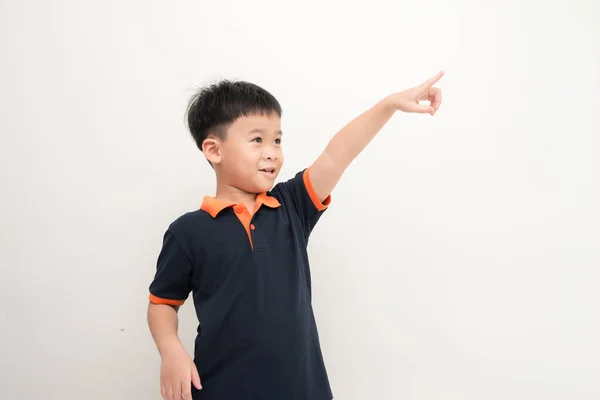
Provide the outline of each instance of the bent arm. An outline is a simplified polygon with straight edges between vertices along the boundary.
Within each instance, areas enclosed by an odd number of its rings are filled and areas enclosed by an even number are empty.
[[[157,304],[149,302],[147,313],[147,317],[149,328],[158,350],[162,357],[183,346],[178,336],[178,314],[179,306],[173,306],[165,304]]]

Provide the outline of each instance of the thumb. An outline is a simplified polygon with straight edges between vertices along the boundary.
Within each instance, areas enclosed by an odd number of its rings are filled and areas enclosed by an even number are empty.
[[[195,387],[199,390],[203,389],[202,388],[199,375],[197,369],[198,368],[194,366],[192,370],[192,382]]]
[[[414,112],[419,113],[427,114],[431,114],[434,113],[435,109],[432,106],[428,105],[417,105],[414,110]]]

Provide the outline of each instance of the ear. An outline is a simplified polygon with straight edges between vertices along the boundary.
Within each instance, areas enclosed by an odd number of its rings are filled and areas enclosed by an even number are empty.
[[[219,140],[213,137],[209,137],[203,141],[202,146],[202,150],[207,160],[212,164],[216,164],[220,163],[221,159],[221,151],[220,144]]]

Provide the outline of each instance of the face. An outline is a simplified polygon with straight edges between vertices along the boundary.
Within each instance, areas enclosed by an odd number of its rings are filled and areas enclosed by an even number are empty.
[[[205,154],[214,166],[220,180],[229,185],[249,193],[258,193],[270,190],[273,186],[283,164],[284,159],[281,144],[281,122],[279,116],[275,113],[270,114],[256,115],[241,117],[232,123],[228,130],[225,140],[214,139],[213,147],[205,150]]]

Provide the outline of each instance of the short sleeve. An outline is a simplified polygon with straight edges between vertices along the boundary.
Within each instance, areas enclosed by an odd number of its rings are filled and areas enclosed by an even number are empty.
[[[162,248],[158,258],[156,272],[153,280],[150,285],[149,291],[150,291],[149,297],[150,301],[156,304],[167,304],[177,306],[182,305],[188,297],[191,290],[191,283],[193,266],[191,262],[173,233],[168,229],[164,236]]]
[[[288,207],[292,206],[294,210],[298,215],[303,224],[307,236],[312,230],[321,216],[327,209],[331,202],[331,195],[328,195],[321,203],[313,187],[310,179],[309,168],[299,172],[292,178],[278,185],[273,189],[279,191],[283,201]]]

